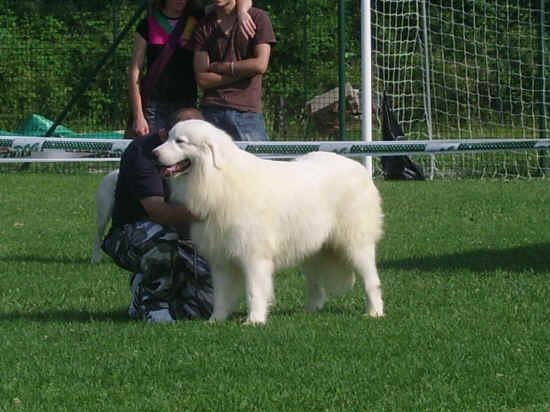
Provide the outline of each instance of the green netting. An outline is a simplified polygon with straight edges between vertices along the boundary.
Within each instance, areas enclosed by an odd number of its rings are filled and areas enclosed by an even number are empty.
[[[17,135],[14,133],[3,130],[0,129],[0,135],[3,136],[8,136]]]
[[[35,136],[39,137],[44,136],[53,124],[53,121],[49,120],[42,116],[37,114],[31,114],[25,121],[19,125],[15,131],[15,135],[28,136]],[[54,137],[73,137],[77,135],[74,132],[67,128],[61,125],[58,125],[53,134]]]
[[[105,132],[87,133],[78,135],[78,137],[94,139],[122,139],[124,138],[123,131],[113,131],[111,132]]]
[[[53,121],[48,119],[43,116],[36,114],[32,114],[20,125],[17,128],[14,132],[0,131],[0,135],[13,135],[26,136],[43,137],[54,123]],[[79,134],[76,133],[64,126],[58,125],[53,133],[52,137],[65,137],[95,139],[123,139],[123,133],[118,131],[106,132],[99,132]]]

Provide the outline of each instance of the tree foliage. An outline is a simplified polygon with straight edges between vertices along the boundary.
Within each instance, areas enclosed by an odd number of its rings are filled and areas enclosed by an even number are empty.
[[[0,80],[3,91],[0,95],[0,130],[13,130],[31,114],[36,113],[51,119],[56,119],[89,78],[92,70],[105,55],[117,33],[125,26],[141,4],[142,0],[81,1],[77,0],[0,0]],[[432,11],[429,23],[434,80],[445,85],[453,70],[466,71],[479,64],[468,49],[477,39],[484,38],[486,55],[495,57],[495,66],[478,74],[471,87],[491,89],[479,94],[486,96],[502,96],[500,100],[491,98],[475,103],[489,106],[514,101],[511,94],[526,93],[520,100],[535,99],[527,87],[515,89],[500,87],[507,79],[520,84],[538,81],[538,70],[533,54],[537,46],[535,21],[524,8],[515,9],[502,7],[507,1],[434,0],[427,3]],[[270,66],[264,80],[264,111],[269,124],[274,125],[283,117],[287,127],[299,127],[304,117],[304,104],[310,98],[338,86],[338,0],[256,0],[253,5],[269,11],[277,36],[277,45],[273,48]],[[70,109],[63,124],[76,131],[84,132],[122,128],[127,114],[127,99],[126,78],[134,32],[133,26],[113,55],[93,79],[85,92]],[[345,0],[345,14],[346,80],[360,88],[361,57],[360,52],[360,0]],[[393,16],[387,20],[388,34],[395,24],[405,28],[392,31],[396,42],[422,35]],[[373,11],[385,7],[402,8],[411,1],[372,0]],[[460,88],[449,87],[446,91],[460,105],[467,98]],[[454,59],[466,62],[460,66],[444,66],[443,58],[452,50]],[[419,80],[422,76],[420,54],[413,75]],[[389,78],[396,67],[381,65]],[[545,0],[546,8],[550,12],[550,0]],[[512,63],[504,66],[502,56]],[[531,0],[534,10],[539,2]],[[512,49],[517,51],[517,55],[508,55]],[[509,110],[523,110],[520,106]],[[401,19],[412,18],[405,14]]]

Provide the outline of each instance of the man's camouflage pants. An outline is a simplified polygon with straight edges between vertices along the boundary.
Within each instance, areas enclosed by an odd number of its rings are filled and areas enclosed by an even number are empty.
[[[121,267],[137,274],[141,274],[143,278],[138,291],[134,291],[132,303],[137,311],[137,317],[147,318],[148,312],[167,306],[172,319],[184,319],[207,318],[212,314],[213,291],[210,270],[206,261],[198,254],[190,241],[183,240],[180,235],[169,227],[149,221],[141,221],[136,223],[112,228],[104,240],[102,248]]]

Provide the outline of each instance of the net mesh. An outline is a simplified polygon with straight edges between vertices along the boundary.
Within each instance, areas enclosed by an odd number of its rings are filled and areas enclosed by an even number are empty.
[[[514,0],[491,2],[468,0],[434,1],[417,0],[413,1],[389,0],[374,3],[372,11],[373,55],[373,92],[379,96],[385,91],[391,97],[393,109],[404,130],[406,139],[538,138],[546,136],[546,99],[543,64],[548,65],[548,58],[544,55],[546,21],[543,15],[529,2]],[[518,152],[465,154],[418,159],[432,175],[479,176],[535,176],[548,169],[547,152],[532,151]]]

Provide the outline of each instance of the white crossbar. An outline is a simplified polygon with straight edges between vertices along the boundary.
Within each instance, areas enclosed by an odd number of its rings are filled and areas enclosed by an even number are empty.
[[[371,142],[359,141],[341,141],[337,142],[317,141],[306,142],[300,141],[272,142],[235,142],[241,149],[260,156],[281,158],[288,157],[293,157],[311,152],[322,151],[333,152],[350,157],[416,155],[441,154],[517,150],[546,150],[550,148],[550,139],[470,139],[462,140],[375,141]],[[121,154],[132,140],[116,139],[49,138],[9,136],[0,136],[0,163],[13,162],[78,162],[118,161]]]

